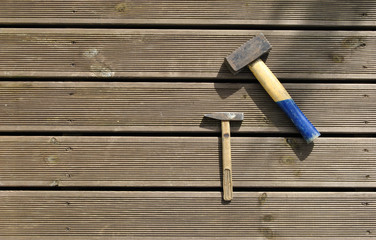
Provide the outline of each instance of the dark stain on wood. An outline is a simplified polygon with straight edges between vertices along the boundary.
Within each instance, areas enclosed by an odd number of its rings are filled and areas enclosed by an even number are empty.
[[[57,164],[59,159],[58,156],[47,156],[43,158],[45,159],[44,160],[49,166]]]
[[[275,233],[272,229],[268,227],[263,227],[265,228],[260,228],[260,232],[262,233],[265,238],[270,239],[274,239],[275,237]]]
[[[267,193],[261,193],[263,194],[259,195],[258,200],[259,204],[263,205],[266,201],[267,199]]]
[[[127,3],[125,2],[120,2],[122,3],[118,3],[115,7],[116,12],[123,13],[127,13],[128,9]]]
[[[345,59],[344,56],[340,55],[339,55],[333,54],[335,55],[331,55],[331,58],[333,62],[338,63],[343,63]]]
[[[283,165],[295,165],[295,161],[294,157],[290,156],[283,156],[280,160],[279,162]]]
[[[294,172],[293,172],[295,177],[299,178],[300,177],[302,176],[302,171],[300,170],[294,170]]]
[[[273,215],[267,214],[269,215],[264,215],[262,219],[264,222],[270,222],[274,221],[274,219]]]
[[[53,137],[51,138],[50,138],[49,142],[53,144],[59,144],[58,140],[54,137]]]
[[[303,139],[299,138],[286,138],[286,143],[291,147],[296,155],[300,161],[304,161],[311,153],[313,150],[315,144],[313,142],[309,144],[306,143]]]
[[[365,40],[361,37],[346,37],[342,42],[342,46],[346,48],[356,49],[358,48],[362,48],[366,47],[366,45]]]

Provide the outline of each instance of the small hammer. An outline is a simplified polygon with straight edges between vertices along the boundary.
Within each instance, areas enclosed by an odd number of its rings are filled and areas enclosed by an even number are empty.
[[[316,138],[320,136],[320,134],[298,107],[283,86],[276,77],[266,65],[263,60],[265,61],[272,47],[262,33],[260,33],[253,38],[242,45],[228,56],[224,59],[232,74],[237,74],[242,68],[248,65],[248,67],[254,75],[271,97],[287,115],[298,129],[308,144]]]
[[[233,197],[232,171],[231,156],[230,130],[230,121],[243,121],[244,117],[244,113],[228,112],[216,112],[218,113],[207,114],[203,115],[206,117],[219,120],[221,121],[222,139],[222,153],[223,175],[223,199],[226,201],[231,201]]]

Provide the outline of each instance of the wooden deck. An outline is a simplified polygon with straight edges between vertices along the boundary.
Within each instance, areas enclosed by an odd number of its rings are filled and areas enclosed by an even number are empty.
[[[76,136],[72,137],[62,136],[10,136],[0,138],[0,156],[5,159],[0,170],[2,186],[88,186],[171,187],[220,187],[221,171],[221,141],[216,137],[88,137]],[[376,140],[372,138],[320,138],[313,144],[308,145],[299,138],[255,137],[232,137],[233,180],[236,187],[375,187],[376,157],[373,152]]]
[[[226,25],[235,26],[270,26],[274,27],[285,26],[320,26],[324,27],[357,26],[374,27],[376,23],[376,17],[374,13],[376,6],[375,2],[366,0],[347,0],[343,1],[339,0],[304,0],[300,1],[290,0],[261,0],[257,1],[243,0],[204,0],[200,1],[190,0],[183,1],[175,0],[142,0],[138,1],[132,0],[37,0],[30,1],[25,0],[3,0],[2,7],[0,11],[0,22],[11,24],[84,24],[96,25],[103,24],[126,25],[146,25],[157,27],[164,25],[171,25],[179,27],[185,25],[221,26]]]
[[[232,79],[250,79],[250,71],[245,71],[235,76],[231,74],[224,64],[224,58],[243,43],[262,30],[232,30],[131,29],[67,29],[14,28],[0,30],[0,43],[2,47],[0,54],[0,77],[90,77],[113,78],[125,77],[130,78],[169,78]],[[376,73],[376,61],[373,57],[376,46],[376,33],[372,31],[305,31],[263,30],[273,47],[267,62],[273,72],[281,79],[294,79],[298,80],[307,79],[321,80],[332,79],[372,79]]]
[[[356,193],[346,192],[342,193],[328,192],[323,193],[311,192],[292,193],[288,192],[236,192],[232,204],[222,204],[220,192],[120,192],[52,191],[40,193],[33,191],[5,191],[0,194],[0,198],[2,203],[0,208],[5,214],[1,217],[7,219],[0,223],[2,231],[0,235],[3,239],[120,239],[124,238],[141,239],[190,239],[195,238],[216,239],[243,238],[262,239],[326,239],[330,238],[355,239],[372,239],[372,234],[375,229],[375,193]]]
[[[290,121],[267,94],[258,83],[200,83],[148,82],[144,83],[114,82],[43,82],[23,81],[11,82],[0,82],[0,112],[1,130],[9,132],[22,131],[63,131],[98,132],[102,131],[119,132],[204,132],[211,133],[219,131],[220,125],[217,121],[204,118],[205,113],[220,111],[244,112],[245,118],[243,122],[232,123],[232,131],[243,133],[261,132],[280,133],[296,133],[295,129]],[[289,83],[284,85],[299,106],[323,133],[373,133],[376,129],[376,115],[372,112],[375,108],[375,84],[317,84]]]
[[[376,71],[376,2],[348,0],[259,0],[180,0],[6,0],[0,2],[0,176],[0,239],[104,239],[255,239],[259,240],[298,239],[376,239],[375,203],[376,173],[376,93],[375,77]],[[223,59],[237,47],[259,32],[263,32],[274,47],[266,63],[282,82],[298,105],[323,135],[312,144],[305,144],[291,123],[247,70],[233,76],[224,65]],[[221,142],[218,122],[203,118],[204,114],[219,111],[245,112],[245,119],[242,123],[231,122],[234,198],[231,203],[222,202],[221,193]]]

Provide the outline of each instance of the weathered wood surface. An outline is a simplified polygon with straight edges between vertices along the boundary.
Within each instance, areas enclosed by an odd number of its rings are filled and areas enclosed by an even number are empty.
[[[375,11],[376,5],[374,1],[363,0],[359,1],[351,0],[306,0],[302,1],[286,0],[260,0],[256,1],[244,0],[203,0],[199,1],[191,0],[178,1],[164,0],[75,0],[2,0],[0,6],[0,23],[17,24],[15,23],[30,24],[122,24],[156,25],[160,24],[179,25],[259,25],[286,26],[363,26],[374,27],[376,23]]]
[[[0,131],[71,131],[126,131],[153,132],[157,131],[198,132],[220,132],[220,124],[215,120],[204,118],[204,114],[223,111],[244,112],[245,118],[243,122],[231,122],[232,132],[282,132],[295,133],[296,129],[289,120],[262,88],[258,83],[252,84],[196,83],[130,83],[114,82],[110,83],[100,82],[0,82]],[[374,133],[376,129],[376,121],[374,112],[376,107],[375,94],[375,84],[284,84],[291,96],[306,115],[319,130],[324,133]]]
[[[239,46],[261,30],[201,30],[103,29],[23,29],[2,28],[0,32],[0,76],[15,77],[95,77],[108,78],[125,77],[129,78],[140,77],[152,78],[157,77],[207,78],[226,79],[249,79],[252,75],[247,69],[234,77],[224,65],[224,58]],[[270,31],[263,31],[273,46],[272,50],[267,63],[277,77],[301,80],[308,79],[374,79],[376,72],[376,60],[372,49],[376,48],[376,32],[364,31]]]
[[[32,136],[11,137],[2,136],[0,142],[0,186],[89,186],[182,187],[220,187],[222,174],[221,149],[221,140],[216,137],[65,137]],[[376,157],[374,152],[376,145],[376,138],[318,138],[314,144],[308,145],[299,138],[262,138],[233,137],[232,145],[233,182],[235,187],[376,187]]]
[[[1,239],[142,239],[223,239],[353,239],[375,239],[375,218],[376,210],[375,193],[325,192],[234,192],[234,200],[229,204],[222,204],[220,192],[118,192],[108,191],[104,192],[46,191],[0,191],[0,233]]]

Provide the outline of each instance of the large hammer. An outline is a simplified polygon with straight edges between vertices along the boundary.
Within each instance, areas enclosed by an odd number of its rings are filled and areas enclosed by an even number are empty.
[[[272,47],[263,34],[256,35],[256,36],[242,45],[231,54],[224,59],[226,63],[233,74],[237,74],[242,68],[248,65],[249,68],[257,79],[272,98],[287,115],[298,129],[308,144],[316,138],[320,136],[320,134],[298,107],[283,86],[272,72],[260,58],[266,59]]]

